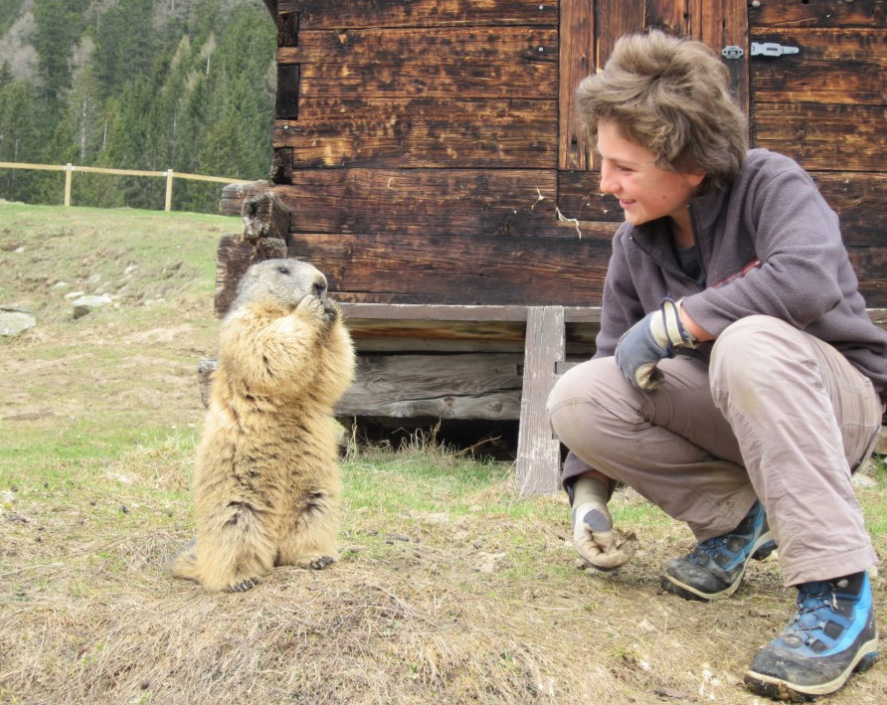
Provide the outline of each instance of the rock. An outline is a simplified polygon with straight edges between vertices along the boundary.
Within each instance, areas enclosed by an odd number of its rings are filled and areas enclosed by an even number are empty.
[[[17,307],[7,306],[0,306],[0,336],[13,337],[30,328],[36,326],[36,318],[26,310]]]
[[[73,316],[75,320],[86,315],[95,309],[103,307],[111,302],[111,298],[106,295],[85,295],[73,301]]]
[[[873,477],[867,474],[860,472],[856,472],[851,479],[851,485],[856,488],[873,489],[877,487],[877,480]]]

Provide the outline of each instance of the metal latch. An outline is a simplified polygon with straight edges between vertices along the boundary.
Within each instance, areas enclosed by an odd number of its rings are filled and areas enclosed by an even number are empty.
[[[778,57],[783,55],[798,54],[800,50],[799,47],[786,46],[773,42],[761,43],[752,41],[750,55],[755,56]],[[722,49],[722,56],[728,60],[737,60],[743,57],[745,52],[741,47],[735,45],[731,45]]]
[[[761,43],[751,42],[751,56],[757,56],[778,57],[784,55],[795,54],[799,54],[799,47],[786,46],[773,42]]]

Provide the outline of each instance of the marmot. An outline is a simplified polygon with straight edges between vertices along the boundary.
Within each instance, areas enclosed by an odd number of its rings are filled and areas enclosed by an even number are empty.
[[[337,304],[327,297],[327,278],[311,264],[293,259],[271,259],[252,265],[241,281],[236,299],[220,327],[218,366],[213,378],[207,414],[197,453],[194,481],[197,534],[167,565],[174,576],[200,582],[209,591],[239,592],[252,588],[277,564],[320,569],[337,560],[340,496],[338,438],[332,409],[351,384],[355,364],[353,346]]]

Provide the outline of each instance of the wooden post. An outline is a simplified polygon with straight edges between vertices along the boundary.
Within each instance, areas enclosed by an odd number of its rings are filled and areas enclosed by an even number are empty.
[[[71,163],[67,163],[64,168],[65,172],[64,197],[63,202],[64,207],[69,207],[71,202],[71,187],[72,173],[74,168]]]
[[[561,0],[559,62],[560,72],[559,85],[558,164],[560,170],[590,170],[593,166],[588,144],[581,143],[577,131],[577,117],[575,107],[575,92],[579,83],[593,71],[595,26],[594,3],[583,0]]]
[[[555,493],[559,487],[560,443],[553,435],[548,422],[546,408],[547,398],[556,380],[555,366],[565,358],[565,339],[564,308],[559,306],[528,307],[520,422],[518,439],[517,470],[521,496]]]
[[[166,180],[165,210],[166,212],[171,211],[172,194],[173,182],[173,170],[170,168],[165,172]]]

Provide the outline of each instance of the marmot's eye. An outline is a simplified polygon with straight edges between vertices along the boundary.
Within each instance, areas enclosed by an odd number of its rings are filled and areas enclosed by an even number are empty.
[[[290,270],[288,267],[284,266],[279,266],[278,268],[278,272],[282,274],[288,275],[290,274]]]

